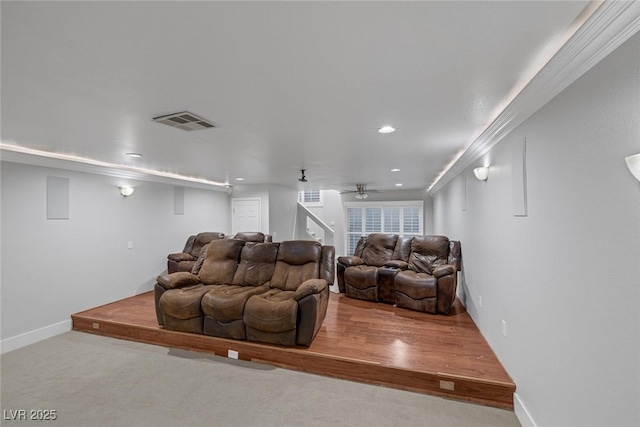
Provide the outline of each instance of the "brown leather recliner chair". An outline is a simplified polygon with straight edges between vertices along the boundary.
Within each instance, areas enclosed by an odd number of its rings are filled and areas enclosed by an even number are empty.
[[[345,292],[347,296],[372,301],[377,301],[394,304],[398,306],[428,313],[448,313],[455,299],[457,283],[457,274],[461,266],[460,241],[450,241],[446,236],[414,236],[398,237],[397,235],[373,233],[360,239],[356,247],[354,256],[339,257],[337,265],[338,284],[341,292]]]
[[[215,286],[204,295],[201,305],[204,316],[204,334],[235,339],[246,339],[245,325],[243,319],[246,302],[252,296],[267,292],[270,288],[269,284],[275,268],[278,253],[279,243],[256,243],[248,242],[242,248],[240,255],[240,260],[232,280],[222,281],[220,285]]]
[[[290,241],[279,243],[256,243],[235,239],[223,239],[210,242],[193,271],[198,273],[178,272],[159,276],[156,285],[156,311],[159,324],[170,330],[205,334],[227,338],[243,339],[288,345],[309,345],[319,330],[326,313],[329,287],[333,282],[335,267],[333,246],[323,246],[313,241]],[[255,299],[268,294],[264,300]]]
[[[218,284],[231,283],[235,274],[240,254],[245,242],[240,240],[232,239],[216,239],[209,243],[201,258],[202,262],[197,273],[180,272],[159,276],[155,287],[156,309],[159,324],[168,329],[185,332],[203,333],[203,327],[204,315],[201,308],[201,300],[205,294]]]
[[[277,261],[270,283],[271,289],[265,293],[248,298],[244,312],[244,321],[248,340],[284,345],[309,345],[317,333],[325,317],[329,296],[329,287],[334,281],[335,252],[333,246],[324,246],[314,241],[285,241],[280,244]]]
[[[393,281],[398,269],[398,260],[402,266],[408,260],[411,237],[399,237],[395,234],[373,233],[360,239],[356,248],[354,256],[338,257],[338,281],[340,290],[345,292],[347,296],[372,301],[381,301],[391,303],[395,303],[395,296],[393,290]]]
[[[394,283],[396,302],[396,306],[433,314],[448,314],[456,297],[457,273],[460,269],[461,257],[460,243],[456,241],[451,241],[445,236],[415,236],[411,242],[411,250],[406,268],[395,275]]]
[[[213,240],[222,239],[225,237],[224,233],[216,232],[203,232],[196,235],[193,235],[189,237],[181,253],[168,254],[167,272],[170,273],[181,271],[186,272],[191,272],[204,246]]]

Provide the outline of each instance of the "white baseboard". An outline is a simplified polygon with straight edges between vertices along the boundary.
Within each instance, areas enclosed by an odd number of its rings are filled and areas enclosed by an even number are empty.
[[[522,426],[523,427],[537,427],[530,414],[526,408],[522,401],[516,393],[514,393],[514,412]]]
[[[63,333],[71,330],[71,319],[64,321],[35,330],[2,340],[0,342],[0,354],[2,354],[43,340]]]

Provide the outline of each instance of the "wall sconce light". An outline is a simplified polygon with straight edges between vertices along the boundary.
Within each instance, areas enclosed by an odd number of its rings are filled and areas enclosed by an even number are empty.
[[[640,153],[637,154],[625,157],[625,161],[629,170],[639,182],[640,180]]]
[[[478,180],[485,181],[488,179],[489,169],[489,167],[478,167],[472,170],[475,176]]]
[[[134,192],[134,188],[132,187],[120,187],[119,190],[120,190],[120,194],[124,197],[127,197],[133,194]]]

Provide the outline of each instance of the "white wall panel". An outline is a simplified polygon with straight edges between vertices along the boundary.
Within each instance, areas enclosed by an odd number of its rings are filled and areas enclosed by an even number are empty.
[[[435,232],[461,239],[468,310],[516,383],[521,416],[530,417],[522,424],[544,426],[640,426],[638,403],[640,388],[640,184],[627,170],[623,157],[640,151],[640,35],[637,34],[525,122],[490,151],[491,167],[489,180],[481,183],[473,178],[469,167],[466,180],[467,210],[462,212],[459,205],[459,187],[454,179],[434,195]],[[512,145],[521,143],[526,137],[527,216],[513,216],[512,195],[513,173],[521,174],[512,164]],[[502,319],[508,323],[508,336],[502,336],[500,329]],[[483,300],[482,309],[478,303],[479,295]]]
[[[12,338],[20,336],[20,342],[27,342],[30,332],[47,331],[49,327],[69,320],[70,314],[151,290],[157,276],[166,270],[166,254],[180,251],[189,235],[204,231],[227,231],[230,227],[228,195],[224,192],[184,188],[185,215],[174,215],[174,193],[172,185],[135,181],[123,182],[120,178],[6,162],[2,162],[1,171],[2,232],[1,253],[2,319],[1,340],[6,343]],[[70,218],[64,221],[46,220],[48,175],[68,179]],[[126,184],[135,187],[135,193],[129,197],[121,197],[118,187]]]

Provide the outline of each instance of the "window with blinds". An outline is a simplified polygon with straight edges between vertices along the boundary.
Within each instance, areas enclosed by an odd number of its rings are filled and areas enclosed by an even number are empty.
[[[397,234],[401,236],[408,235],[423,235],[423,201],[412,201],[410,202],[378,202],[345,204],[345,230],[345,254],[353,255],[355,248],[360,237],[377,232]]]
[[[322,197],[322,192],[319,190],[309,190],[307,191],[300,191],[299,194],[298,201],[303,204],[309,206],[322,206],[323,202]]]

